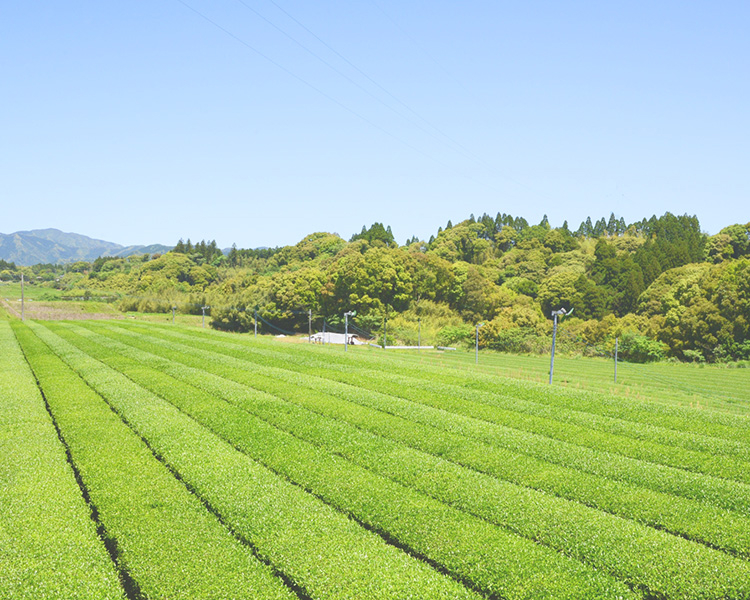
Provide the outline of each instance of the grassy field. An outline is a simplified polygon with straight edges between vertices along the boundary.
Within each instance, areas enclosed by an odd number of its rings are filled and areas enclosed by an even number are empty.
[[[613,384],[613,364],[596,359],[556,359],[554,386],[547,385],[549,358],[481,354],[475,366],[473,352],[385,351],[369,347],[322,346],[221,333],[169,321],[162,316],[152,323],[131,319],[91,321],[0,321],[3,402],[0,421],[3,449],[0,514],[4,542],[0,547],[0,598],[498,598],[750,598],[750,370],[686,365],[618,365],[618,385]]]

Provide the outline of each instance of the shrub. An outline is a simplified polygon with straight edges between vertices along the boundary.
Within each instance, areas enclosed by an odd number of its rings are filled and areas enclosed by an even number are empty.
[[[534,330],[526,328],[508,328],[506,329],[496,329],[492,330],[488,329],[485,336],[481,336],[482,332],[480,328],[480,341],[485,347],[503,352],[522,353],[542,353],[548,350],[549,342],[545,337],[540,335]]]
[[[666,356],[666,352],[667,348],[665,344],[638,334],[626,333],[621,337],[619,348],[619,357],[627,361],[640,363],[653,362],[663,360]]]
[[[470,343],[473,337],[474,331],[472,327],[468,325],[449,326],[445,327],[438,333],[437,338],[438,345],[445,346],[450,346]]]
[[[697,350],[691,350],[687,349],[683,351],[683,355],[686,360],[690,362],[699,363],[705,363],[705,358],[701,352]]]
[[[253,311],[242,310],[235,307],[218,307],[212,310],[212,319],[209,324],[212,328],[219,330],[242,333],[254,330],[254,320]]]

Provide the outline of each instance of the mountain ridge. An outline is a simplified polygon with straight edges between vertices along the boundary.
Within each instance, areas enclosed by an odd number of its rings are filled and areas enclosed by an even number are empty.
[[[89,237],[81,234],[66,232],[53,228],[42,229],[19,231],[8,234],[0,233],[0,259],[22,266],[28,266],[42,263],[61,264],[79,261],[92,261],[102,256],[110,256],[123,257],[135,254],[164,253],[173,247],[160,244],[124,246],[116,243]]]

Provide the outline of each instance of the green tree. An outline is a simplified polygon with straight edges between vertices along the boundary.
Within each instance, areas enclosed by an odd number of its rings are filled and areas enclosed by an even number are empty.
[[[574,271],[563,271],[552,275],[543,281],[539,288],[538,299],[540,306],[545,317],[550,318],[551,312],[558,309],[563,308],[569,311],[574,305],[575,300],[580,296],[575,284],[579,281],[580,274]]]
[[[732,239],[730,235],[722,233],[709,237],[705,247],[705,257],[708,262],[717,263],[734,258],[734,249],[732,243]]]
[[[463,222],[441,232],[430,246],[429,251],[451,262],[463,261],[469,263],[480,264],[494,255],[491,242],[481,237],[480,233],[484,230],[482,224],[476,223]]]
[[[726,227],[719,232],[719,236],[727,236],[727,242],[731,248],[731,258],[738,258],[750,255],[750,223],[743,225],[737,224]]]
[[[406,257],[405,263],[410,274],[412,282],[412,299],[417,305],[423,300],[442,302],[449,302],[456,284],[454,272],[451,268],[451,263],[432,253],[410,252]]]
[[[622,316],[636,309],[639,296],[645,289],[643,275],[640,266],[629,253],[618,254],[613,245],[603,239],[599,239],[596,245],[595,252],[596,259],[591,269],[591,276],[598,285],[604,288],[611,299],[611,308],[617,316]]]
[[[372,311],[384,313],[393,310],[400,311],[408,308],[413,288],[410,274],[406,264],[406,253],[400,250],[381,247],[367,249],[364,254],[356,253],[345,254],[335,265],[331,274],[335,304],[339,311],[352,309],[366,313]]]
[[[576,309],[578,317],[582,319],[601,319],[608,313],[609,297],[606,291],[597,285],[582,273],[576,280],[574,284],[575,292],[571,300],[572,306]]]
[[[397,246],[390,226],[384,227],[382,223],[377,222],[372,224],[369,229],[364,226],[359,234],[356,234],[351,237],[350,242],[362,239],[366,240],[371,246],[376,246],[381,245],[390,248]]]
[[[620,337],[619,353],[623,360],[639,363],[654,362],[662,360],[666,357],[667,347],[661,342],[654,340],[642,335],[633,333],[626,333]]]
[[[508,252],[515,246],[518,239],[518,235],[516,231],[512,226],[504,225],[500,231],[496,234],[495,239],[496,248],[501,252]]]

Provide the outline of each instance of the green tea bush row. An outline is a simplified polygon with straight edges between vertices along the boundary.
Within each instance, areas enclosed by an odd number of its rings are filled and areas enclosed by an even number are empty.
[[[337,397],[323,391],[312,394],[305,392],[305,377],[272,369],[256,367],[248,371],[248,365],[240,360],[199,351],[152,338],[145,340],[137,336],[120,336],[123,341],[172,359],[272,393],[324,415],[347,421],[358,427],[401,442],[410,446],[518,484],[542,490],[657,527],[742,555],[750,553],[748,517],[701,501],[663,493],[616,480],[612,480],[549,462],[447,431],[442,431],[421,423],[417,423],[355,402],[358,390],[350,388],[348,397]]]
[[[111,600],[124,598],[116,568],[96,530],[96,526],[75,477],[33,376],[15,339],[8,321],[0,321],[0,598],[17,600],[59,598],[74,600]]]
[[[289,346],[235,337],[218,341],[203,332],[183,329],[177,332],[159,326],[160,332],[173,338],[199,340],[204,344],[241,348],[246,358],[267,355],[283,357],[288,368],[314,372],[319,376],[329,377],[333,372],[340,381],[353,381],[360,387],[378,386],[380,382],[371,382],[370,378],[387,372],[389,377],[415,377],[422,387],[441,386],[467,394],[475,390],[480,394],[471,398],[515,411],[560,420],[611,433],[707,453],[712,456],[722,454],[738,461],[750,461],[750,421],[741,417],[701,410],[680,409],[586,392],[560,389],[533,383],[485,375],[421,364],[413,366],[386,353],[375,356],[362,353],[349,357],[329,352],[323,355],[305,345]],[[607,416],[605,408],[610,404],[623,405],[631,412],[638,412],[642,420],[628,420],[627,415]],[[741,463],[730,472],[738,473],[742,481],[747,477],[748,466]],[[707,412],[719,423],[705,422]],[[722,468],[720,458],[714,465],[709,464],[707,468]],[[653,425],[652,421],[669,421],[663,426]],[[650,456],[658,461],[659,453],[657,448]],[[702,434],[697,432],[702,427],[708,430]]]
[[[479,598],[474,592],[419,560],[401,551],[322,501],[263,467],[174,407],[102,363],[90,357],[47,329],[37,325],[40,336],[123,416],[165,462],[239,535],[254,545],[258,553],[310,597],[337,599],[403,598],[444,599]]]
[[[111,343],[98,344],[96,339],[78,339],[62,335],[88,354],[102,360],[134,381],[170,402],[256,460],[291,480],[412,552],[438,564],[457,578],[493,597],[514,598],[539,597],[564,598],[604,598],[630,597],[630,591],[624,584],[563,555],[556,551],[492,525],[485,520],[445,504],[394,481],[385,474],[377,474],[281,430],[239,408],[195,387],[191,382],[212,378],[209,374],[182,367],[187,381],[179,380],[158,370],[168,366],[168,361],[144,352],[132,352]]]
[[[712,426],[705,424],[704,433],[698,433],[703,415],[710,411],[690,409],[682,410],[646,402],[625,401],[641,408],[642,420],[627,419],[625,415],[607,417],[603,408],[612,403],[621,403],[624,399],[611,397],[601,393],[571,391],[531,382],[516,381],[498,377],[489,381],[485,374],[468,377],[464,371],[446,378],[443,371],[440,382],[434,372],[421,366],[413,368],[403,375],[422,378],[429,372],[429,379],[436,384],[480,393],[476,398],[481,401],[488,399],[492,403],[521,412],[554,418],[563,417],[566,421],[607,432],[714,454],[720,454],[750,462],[750,431],[735,416],[727,419],[736,425],[730,427],[723,422],[712,431]],[[661,421],[663,408],[672,413],[680,411],[681,415],[660,426],[652,423]],[[654,419],[648,417],[656,412]],[[370,367],[370,372],[378,372]]]
[[[492,376],[472,369],[468,370],[421,360],[415,365],[413,355],[384,352],[369,352],[345,353],[326,347],[325,360],[330,363],[353,366],[366,364],[389,372],[409,375],[415,372],[427,375],[433,380],[515,397],[633,421],[649,425],[659,425],[669,429],[737,441],[747,445],[750,432],[750,416],[730,414],[721,411],[662,405],[650,401],[579,390],[568,389],[509,378]],[[213,337],[208,333],[192,329],[181,329],[179,334],[202,340],[214,340],[219,339],[251,349],[262,347],[289,354],[291,347],[260,338],[220,335]],[[312,345],[296,344],[293,352],[320,357],[320,349]],[[172,335],[176,332],[164,325],[154,327],[165,334]],[[127,323],[123,325],[134,329],[138,324]]]
[[[272,354],[284,357],[289,368],[313,369],[326,376],[330,373],[356,378],[357,386],[373,388],[368,384],[380,385],[385,371],[392,379],[415,377],[421,385],[440,393],[447,387],[452,393],[457,390],[473,399],[498,405],[511,410],[556,419],[607,432],[708,453],[712,455],[719,454],[750,462],[750,426],[745,418],[720,414],[720,433],[732,424],[730,439],[697,434],[694,430],[695,421],[701,422],[705,417],[706,411],[672,409],[634,401],[625,401],[633,406],[646,409],[645,422],[605,416],[596,412],[614,400],[601,394],[563,390],[533,383],[509,380],[452,369],[439,369],[421,364],[411,367],[403,360],[391,360],[384,355],[374,364],[367,356],[341,357],[329,353],[322,357],[319,353],[310,355],[309,348],[297,346],[292,353],[288,345],[255,343],[236,337],[223,343],[241,347],[253,354]],[[656,410],[655,420],[659,419],[664,408],[668,414],[682,414],[676,419],[672,419],[670,424],[680,429],[653,426],[649,416]],[[185,334],[195,339],[203,339],[200,332],[182,330]],[[403,385],[389,381],[390,386],[403,390]],[[741,464],[742,476],[746,476],[748,465]],[[583,409],[596,409],[591,413]],[[470,395],[473,390],[479,395]],[[380,392],[387,390],[377,387]]]
[[[426,404],[444,410],[530,432],[593,449],[599,449],[637,459],[750,484],[750,462],[744,459],[750,456],[750,446],[733,444],[736,455],[716,454],[714,449],[689,449],[664,442],[666,437],[670,442],[674,437],[662,430],[660,441],[645,439],[645,427],[636,424],[542,404],[431,381],[424,377],[409,377],[370,371],[333,372],[315,364],[311,371],[322,377]],[[715,440],[713,448],[726,445],[720,440]]]
[[[334,420],[321,418],[269,396],[231,385],[231,381],[214,378],[202,370],[178,365],[142,351],[139,358],[147,364],[225,397],[276,426],[352,460],[372,470],[489,520],[506,526],[628,580],[632,585],[676,597],[718,597],[728,589],[740,594],[748,567],[746,563],[689,542],[595,510],[501,482],[402,446]],[[246,435],[263,447],[284,449],[282,454],[293,453],[290,443],[270,442],[255,429],[250,433],[236,424],[246,422],[235,413],[221,426],[239,436]],[[161,383],[159,392],[181,405],[188,396],[200,396],[187,387],[174,391],[176,384]],[[255,381],[259,372],[238,369],[233,379]],[[743,538],[747,549],[747,520],[740,524],[735,519],[733,532]],[[658,510],[669,512],[673,499],[664,496]],[[642,499],[635,489],[630,498],[634,509]],[[204,360],[205,370],[216,371],[217,361]],[[693,505],[693,514],[680,515],[690,520],[701,512],[699,505]],[[217,408],[206,409],[206,419],[214,420]],[[204,396],[196,402],[197,410],[210,403]],[[108,345],[136,358],[139,354]],[[302,388],[297,388],[312,401],[314,395]],[[518,469],[520,465],[511,463],[510,469]],[[332,401],[320,398],[320,404]],[[490,449],[479,449],[478,455]],[[228,367],[224,375],[232,375]]]
[[[640,424],[590,414],[439,382],[417,375],[408,376],[358,367],[331,365],[322,360],[316,360],[289,353],[250,348],[243,357],[260,364],[278,364],[278,360],[284,360],[286,368],[427,404],[445,410],[595,449],[601,449],[633,458],[738,481],[750,484],[750,446],[717,439],[709,440],[708,448],[682,448],[679,442],[686,443],[685,438],[696,438],[661,428],[648,428]],[[731,447],[734,456],[716,455],[716,448]],[[224,348],[232,347],[223,341]]]
[[[86,488],[108,538],[115,546],[119,565],[133,583],[133,594],[149,598],[192,599],[203,598],[293,598],[294,594],[242,544],[156,459],[139,437],[134,434],[95,392],[25,327],[19,330],[19,337]]]
[[[377,367],[390,368],[395,372],[408,374],[414,369],[444,383],[459,385],[533,401],[632,421],[715,438],[721,438],[746,444],[750,433],[750,420],[748,416],[701,408],[669,406],[651,401],[582,390],[577,390],[510,378],[496,377],[472,370],[425,364],[411,366],[407,361],[395,359],[385,353],[379,356],[374,354],[356,359]],[[333,361],[339,361],[343,358],[331,352]],[[346,357],[350,361],[354,362],[354,357]],[[193,336],[201,332],[189,332]],[[720,394],[721,390],[717,389],[715,393]]]
[[[284,368],[284,362],[280,360],[277,367],[253,366],[254,372],[271,374],[265,385],[273,387],[286,381],[288,386],[304,386],[324,394],[331,395],[432,428],[453,433],[563,466],[657,491],[702,501],[750,516],[750,486],[744,484],[646,462],[602,451],[587,448],[464,416],[451,413],[419,403],[328,380],[293,373]],[[241,352],[229,348],[217,351],[200,350],[190,345],[182,345],[183,352],[192,354],[195,367],[209,360],[217,363],[222,355],[231,360],[240,360]],[[151,336],[146,344],[162,345],[166,348],[174,347],[175,342],[162,341]],[[427,436],[416,436],[416,440],[424,441]],[[145,343],[134,336],[134,343]]]

